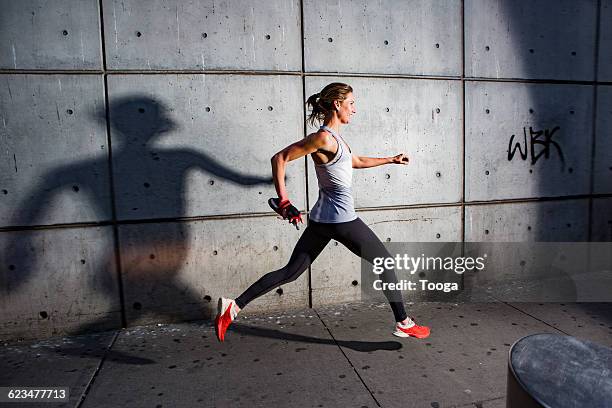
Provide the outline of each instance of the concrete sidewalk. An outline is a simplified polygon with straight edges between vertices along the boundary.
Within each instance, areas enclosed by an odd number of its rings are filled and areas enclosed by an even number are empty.
[[[507,352],[512,343],[525,335],[546,332],[567,334],[612,347],[612,304],[440,303],[422,303],[409,306],[408,311],[419,322],[431,325],[432,335],[426,340],[402,339],[392,336],[392,314],[387,304],[360,304],[356,303],[261,316],[241,314],[226,336],[224,344],[217,343],[212,325],[208,321],[152,326],[26,343],[4,344],[0,347],[0,386],[31,387],[70,386],[70,402],[66,404],[40,403],[6,403],[6,407],[200,407],[444,407],[505,408]]]

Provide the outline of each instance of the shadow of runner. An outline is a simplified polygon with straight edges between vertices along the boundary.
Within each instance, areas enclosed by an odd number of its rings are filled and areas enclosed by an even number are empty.
[[[138,365],[146,365],[157,364],[157,361],[132,355],[119,351],[112,350],[107,350],[103,352],[99,352],[91,353],[85,349],[86,344],[79,344],[75,347],[56,349],[56,353],[63,355],[68,355],[77,356],[81,358],[94,358],[98,359],[103,358],[107,361],[123,364]]]
[[[13,222],[19,229],[44,223],[45,212],[52,210],[51,202],[56,196],[67,193],[79,194],[80,199],[102,218],[110,217],[111,204],[110,179],[112,173],[116,208],[116,219],[129,221],[180,218],[187,214],[187,186],[189,173],[195,170],[204,172],[227,182],[242,187],[273,184],[270,176],[251,175],[224,163],[224,159],[189,147],[163,144],[167,135],[181,126],[171,117],[172,109],[149,96],[131,95],[111,100],[108,114],[113,142],[111,166],[106,153],[59,164],[43,174],[37,182],[33,182]],[[164,224],[165,228],[161,233],[141,234],[134,227],[121,226],[117,239],[126,238],[126,231],[134,231],[126,245],[123,241],[104,249],[105,254],[91,262],[93,271],[88,279],[93,288],[111,300],[124,295],[125,303],[123,311],[128,323],[148,314],[165,321],[211,318],[211,310],[202,294],[180,280],[181,269],[189,252],[192,238],[187,224],[182,222]],[[54,281],[38,268],[45,248],[35,243],[36,233],[22,233],[6,248],[0,247],[0,258],[3,264],[11,265],[10,273],[0,270],[0,295],[15,294],[27,282],[33,279]],[[68,335],[109,328],[108,319],[97,310],[84,309],[78,312],[99,316],[89,323],[84,316],[78,320],[79,327],[69,331]],[[60,299],[61,293],[41,293],[50,300],[43,306],[49,310],[63,310],[65,301]],[[106,110],[90,112],[90,120],[106,123]],[[87,290],[72,294],[76,303],[88,304]],[[73,257],[71,253],[52,254],[47,252],[44,256]],[[116,271],[117,255],[121,258],[120,271]],[[52,318],[45,313],[43,319]]]
[[[321,338],[289,333],[278,330],[245,325],[238,323],[233,323],[228,330],[247,335],[298,342],[316,344],[337,345],[361,352],[367,352],[380,350],[391,351],[395,351],[402,348],[402,343],[395,341],[384,341],[380,342],[360,341],[347,341]]]

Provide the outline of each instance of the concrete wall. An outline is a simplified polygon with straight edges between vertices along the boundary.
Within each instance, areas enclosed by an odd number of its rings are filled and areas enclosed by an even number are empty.
[[[275,218],[265,202],[274,194],[269,157],[314,129],[305,125],[304,99],[333,80],[354,86],[358,113],[343,133],[356,155],[387,156],[408,152],[410,166],[386,166],[354,172],[355,198],[360,217],[385,241],[612,240],[612,0],[541,0],[528,3],[505,0],[351,1],[279,0],[265,1],[33,0],[0,2],[0,338],[33,337],[154,322],[211,318],[218,295],[235,297],[264,273],[284,265],[301,233]],[[299,279],[254,301],[248,309],[254,311],[324,304],[360,299],[359,259],[334,241]],[[318,197],[311,159],[290,163],[287,184],[293,201],[307,213]]]

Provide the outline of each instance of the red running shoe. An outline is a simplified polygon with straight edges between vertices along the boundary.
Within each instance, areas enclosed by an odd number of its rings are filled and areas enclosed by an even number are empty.
[[[409,316],[403,323],[397,322],[395,328],[394,335],[400,337],[415,337],[421,339],[427,338],[430,333],[430,328],[426,326],[420,326],[415,323]]]
[[[236,317],[238,313],[235,309],[236,305],[234,300],[221,297],[218,302],[218,312],[217,316],[215,320],[215,329],[217,337],[220,342],[223,342],[224,340],[225,333],[231,323]]]

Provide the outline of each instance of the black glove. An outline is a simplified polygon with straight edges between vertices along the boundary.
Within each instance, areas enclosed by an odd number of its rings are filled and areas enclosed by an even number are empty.
[[[298,222],[303,223],[300,211],[294,206],[293,206],[289,200],[280,201],[280,198],[269,198],[268,203],[272,209],[280,215],[284,219],[288,219],[299,231],[299,228],[297,224]]]

